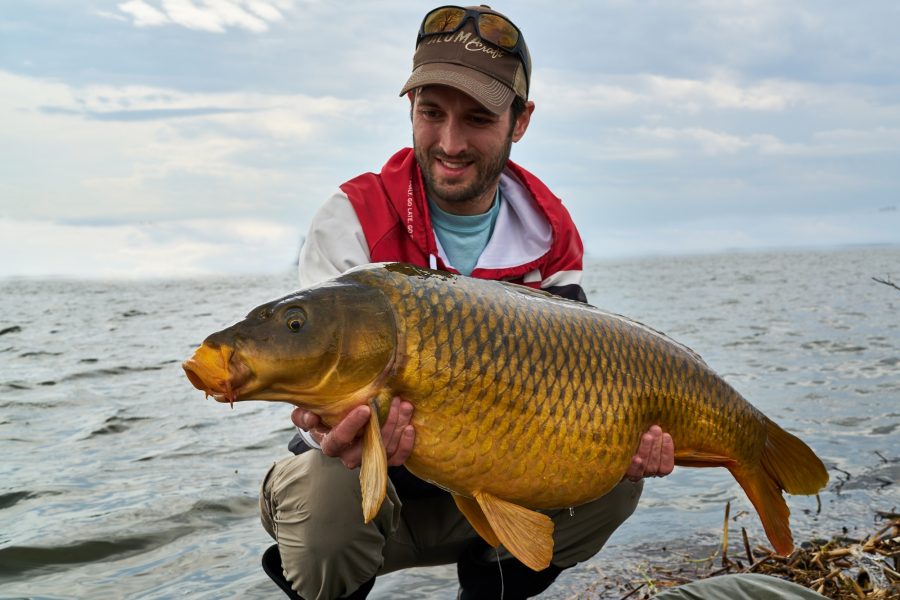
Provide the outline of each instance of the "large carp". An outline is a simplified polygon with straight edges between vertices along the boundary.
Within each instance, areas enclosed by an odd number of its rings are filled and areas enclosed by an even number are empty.
[[[365,266],[256,308],[242,321],[209,337],[183,366],[192,384],[223,403],[247,399],[285,401],[316,413],[331,426],[360,404],[370,403],[374,409],[364,434],[361,474],[363,516],[367,522],[376,514],[385,494],[387,464],[379,426],[395,394],[414,404],[415,443],[406,465],[413,474],[447,489],[476,531],[492,546],[502,545],[535,571],[548,566],[552,555],[552,520],[535,510],[574,507],[601,497],[622,479],[645,431],[655,423],[674,437],[677,465],[728,468],[752,502],[776,551],[785,555],[794,548],[783,494],[816,494],[828,481],[826,469],[810,448],[755,409],[690,349],[643,325],[596,308],[512,284],[461,277],[400,264]]]

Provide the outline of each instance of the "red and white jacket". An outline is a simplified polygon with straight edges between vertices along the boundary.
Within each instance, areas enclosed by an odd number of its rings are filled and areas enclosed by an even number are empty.
[[[412,149],[406,147],[390,158],[379,174],[366,173],[347,182],[319,210],[314,217],[299,259],[299,279],[303,288],[339,275],[351,268],[367,263],[397,261],[454,272],[433,231],[421,175]],[[510,161],[501,176],[500,184],[503,201],[492,234],[471,275],[479,278],[511,281],[575,300],[587,301],[581,285],[583,250],[582,242],[568,212],[548,188],[533,175]],[[446,492],[413,476],[403,467],[390,467],[389,475],[400,497],[426,497]],[[296,455],[317,446],[307,433],[300,431],[288,445]]]
[[[300,284],[305,287],[336,276],[353,267],[373,262],[399,261],[456,273],[433,232],[421,174],[412,149],[406,147],[390,158],[379,174],[365,173],[345,183],[314,216],[299,262]],[[576,228],[562,202],[536,177],[510,160],[500,179],[503,202],[491,237],[472,273],[472,277],[510,281],[573,299],[586,301],[581,285],[583,246]]]

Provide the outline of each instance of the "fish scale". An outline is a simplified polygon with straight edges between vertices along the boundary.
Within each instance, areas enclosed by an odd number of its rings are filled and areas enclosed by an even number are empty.
[[[481,489],[534,508],[555,509],[588,499],[599,497],[620,481],[642,434],[653,418],[653,405],[644,406],[645,419],[638,410],[628,410],[613,374],[595,379],[583,364],[585,357],[613,355],[612,364],[647,364],[650,375],[665,369],[656,347],[643,358],[638,347],[633,354],[617,358],[617,344],[602,344],[603,340],[619,340],[622,334],[614,326],[596,320],[596,312],[572,306],[572,313],[585,315],[583,320],[559,312],[559,302],[542,299],[540,303],[517,291],[507,291],[507,300],[498,311],[496,297],[470,293],[464,280],[457,280],[448,293],[444,278],[435,277],[425,280],[423,293],[410,294],[404,285],[386,293],[396,305],[401,338],[406,340],[403,356],[433,355],[441,369],[431,373],[418,362],[409,372],[397,375],[397,391],[416,405],[416,416],[425,415],[429,418],[415,421],[419,451],[408,467],[429,480],[437,462],[455,460],[446,445],[442,420],[430,417],[443,413],[438,399],[455,396],[473,397],[461,414],[479,435],[463,439],[467,444],[490,434],[496,422],[508,422],[504,438],[520,442],[503,449],[510,457],[497,457],[500,447],[494,447],[490,461],[475,461],[469,448],[463,445],[458,463],[467,467],[454,469],[454,482],[441,481],[443,486],[462,491],[473,489],[472,481],[490,475],[495,482]],[[475,324],[476,340],[455,337],[460,327],[454,306],[472,307],[470,318]],[[601,454],[613,460],[606,477],[599,477],[593,468],[584,468],[585,459]],[[568,483],[534,493],[535,483],[551,468],[554,476]],[[490,474],[492,466],[499,463],[513,466],[514,477],[505,477],[503,472]],[[664,392],[668,382],[650,376],[644,386]],[[432,386],[420,385],[421,380],[437,380],[444,393],[436,395]],[[520,364],[540,365],[540,370],[522,371]],[[479,374],[476,382],[465,374]],[[610,420],[616,427],[602,427]],[[457,417],[451,409],[446,416]]]
[[[450,491],[473,527],[492,545],[503,543],[512,554],[534,569],[546,568],[552,556],[552,521],[534,510],[573,507],[600,497],[621,481],[645,431],[654,423],[673,436],[679,466],[726,466],[750,498],[776,551],[784,554],[793,549],[787,507],[780,492],[814,494],[829,480],[823,464],[805,444],[773,423],[706,365],[697,354],[660,333],[624,317],[512,284],[460,277],[401,264],[369,266],[255,309],[247,320],[208,337],[184,367],[192,383],[222,402],[249,399],[286,401],[312,411],[332,426],[357,405],[373,403],[372,417],[362,440],[362,516],[369,521],[377,511],[385,492],[387,464],[378,424],[395,394],[414,404],[415,444],[406,464],[411,472]]]

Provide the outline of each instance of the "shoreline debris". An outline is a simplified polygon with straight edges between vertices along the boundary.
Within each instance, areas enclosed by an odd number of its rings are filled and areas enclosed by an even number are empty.
[[[730,503],[726,506],[723,542],[707,557],[677,555],[681,560],[643,566],[630,582],[617,582],[618,595],[609,595],[613,591],[608,584],[603,598],[615,598],[619,600],[650,600],[657,593],[671,587],[725,574],[758,573],[788,580],[813,590],[832,600],[900,600],[900,511],[875,511],[875,518],[885,523],[871,534],[859,539],[849,537],[845,534],[836,535],[829,540],[815,539],[800,543],[788,557],[777,556],[772,549],[762,545],[751,546],[745,528],[741,527],[741,538],[744,554],[738,558],[728,556],[729,519]],[[602,589],[604,585],[598,581],[595,591]]]

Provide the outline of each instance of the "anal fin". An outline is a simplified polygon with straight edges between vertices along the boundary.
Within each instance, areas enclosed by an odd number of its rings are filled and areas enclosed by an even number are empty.
[[[675,464],[679,466],[696,467],[728,467],[735,463],[735,458],[727,456],[692,450],[679,450],[675,452]]]
[[[386,493],[387,476],[387,458],[382,438],[377,407],[372,406],[369,420],[362,438],[362,450],[361,465],[359,474],[362,498],[362,509],[364,520],[367,524],[377,515]]]
[[[456,504],[460,511],[466,518],[478,534],[491,546],[495,548],[500,545],[500,541],[487,519],[479,504],[474,499],[460,495],[454,492],[452,496]]]
[[[543,514],[501,499],[486,492],[475,492],[474,496],[486,519],[499,540],[511,554],[531,569],[539,571],[549,566],[553,551],[553,540],[552,535],[554,528],[552,520]]]

